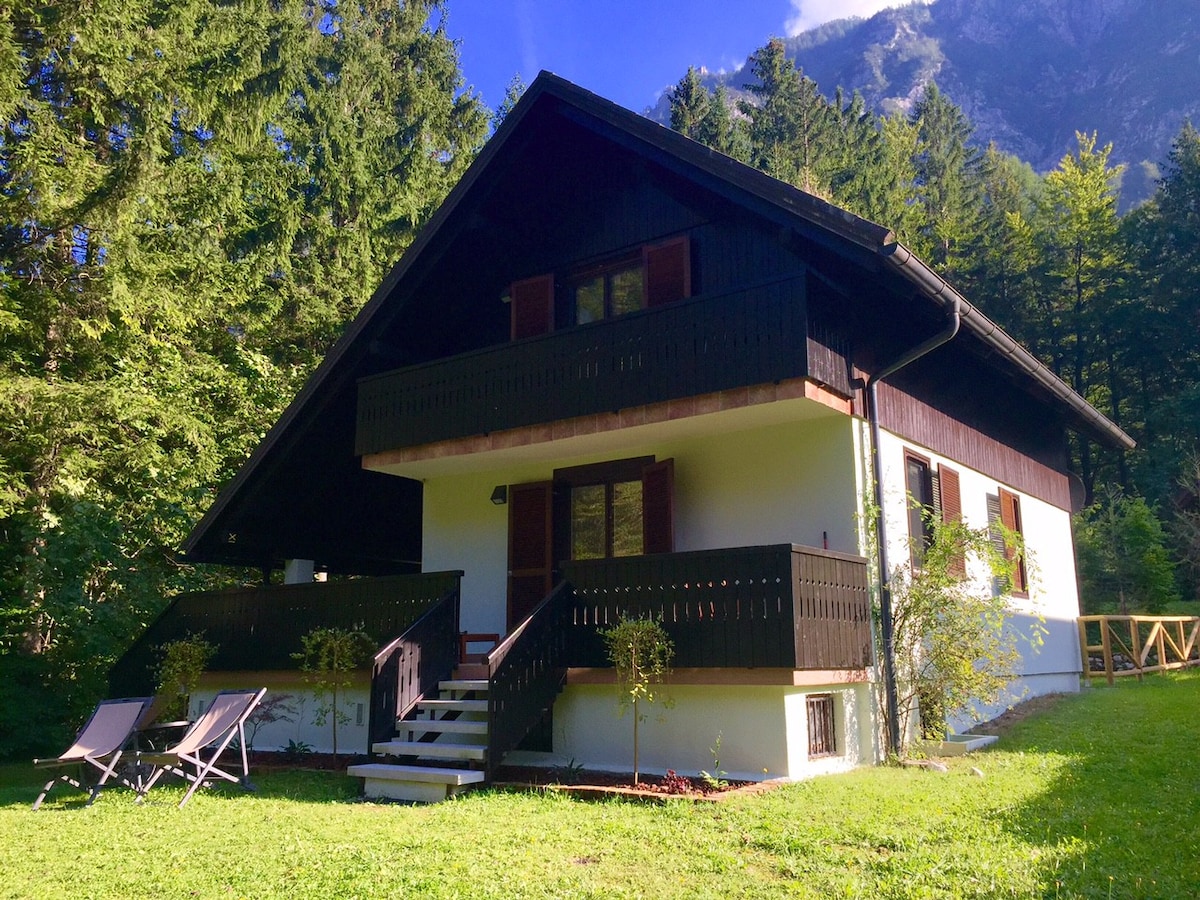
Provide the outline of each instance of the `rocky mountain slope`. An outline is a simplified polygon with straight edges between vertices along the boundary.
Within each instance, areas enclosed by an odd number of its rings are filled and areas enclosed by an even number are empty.
[[[1129,164],[1124,193],[1125,202],[1149,195],[1155,173],[1185,119],[1200,124],[1200,2],[1196,0],[938,0],[930,5],[917,4],[884,11],[870,18],[836,21],[787,40],[788,51],[828,97],[839,87],[860,91],[871,107],[883,112],[907,111],[927,82],[934,79],[974,123],[980,144],[992,142],[1046,172],[1075,147],[1075,131],[1097,131],[1101,143],[1113,142],[1115,159]],[[733,90],[752,78],[747,67],[723,78]],[[665,97],[652,112],[657,119],[668,115]]]

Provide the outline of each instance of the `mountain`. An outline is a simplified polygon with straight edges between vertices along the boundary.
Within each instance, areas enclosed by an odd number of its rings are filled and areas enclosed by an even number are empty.
[[[856,89],[879,113],[906,112],[931,79],[961,108],[974,124],[980,145],[992,142],[1044,172],[1056,167],[1061,157],[1075,148],[1075,131],[1097,132],[1101,144],[1113,142],[1113,159],[1129,164],[1123,192],[1124,205],[1149,195],[1160,164],[1186,118],[1200,125],[1200,3],[1195,0],[940,0],[882,11],[868,19],[839,20],[786,40],[788,53],[829,98],[840,85],[847,95]],[[722,79],[734,93],[752,78],[746,66],[729,75],[707,77],[710,87]],[[665,95],[650,114],[663,122],[670,119]]]

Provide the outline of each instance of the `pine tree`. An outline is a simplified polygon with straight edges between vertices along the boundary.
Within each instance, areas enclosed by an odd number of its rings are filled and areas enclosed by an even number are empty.
[[[705,142],[714,136],[706,134],[705,124],[709,120],[712,98],[708,89],[701,80],[701,73],[693,67],[689,67],[687,72],[669,94],[671,128],[691,138]]]
[[[758,100],[757,105],[742,101],[738,107],[750,121],[749,134],[752,164],[773,176],[811,192],[828,196],[831,164],[828,149],[832,142],[833,116],[830,105],[820,94],[815,83],[802,75],[785,53],[783,41],[774,38],[750,57],[751,70],[757,81],[747,88]]]
[[[487,113],[471,94],[460,94],[455,45],[430,21],[440,2],[335,4],[137,0],[72,6],[13,3],[0,28],[0,355],[0,654],[23,667],[22,696],[33,696],[53,673],[67,709],[92,703],[109,661],[175,591],[204,579],[175,560],[173,551],[220,483],[231,474],[472,157],[484,137]]]
[[[1039,292],[1043,300],[1039,328],[1054,372],[1120,424],[1124,390],[1116,357],[1125,335],[1121,327],[1123,307],[1129,305],[1124,290],[1125,265],[1119,242],[1116,193],[1123,166],[1110,166],[1111,144],[1097,149],[1096,136],[1079,133],[1077,151],[1064,157],[1057,169],[1047,175],[1039,210],[1042,281]],[[1085,438],[1076,438],[1076,461],[1090,502],[1097,481],[1092,449]]]
[[[978,161],[978,153],[970,144],[973,128],[961,110],[938,90],[936,83],[930,82],[910,113],[910,120],[918,131],[918,148],[914,159],[919,201],[924,213],[918,248],[933,264],[948,274],[954,274],[965,243],[974,230],[978,203],[974,174]]]

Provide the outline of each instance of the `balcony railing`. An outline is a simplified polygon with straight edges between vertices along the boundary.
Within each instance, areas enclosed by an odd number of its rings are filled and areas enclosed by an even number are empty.
[[[297,667],[291,654],[300,650],[301,637],[315,627],[361,629],[381,646],[401,634],[442,597],[458,589],[461,572],[446,572],[321,583],[247,588],[179,595],[136,641],[112,669],[109,682],[114,696],[133,696],[153,692],[153,670],[158,661],[158,646],[200,632],[218,650],[208,666],[209,671],[286,670]]]
[[[356,453],[365,454],[542,423],[807,375],[810,340],[806,330],[804,276],[797,276],[726,294],[707,296],[634,313],[607,321],[523,340],[366,378],[359,383]],[[837,367],[822,358],[818,380],[829,381]]]
[[[667,554],[567,563],[563,575],[575,592],[571,666],[608,666],[599,632],[626,617],[652,617],[661,622],[675,644],[674,667],[777,667],[793,669],[859,669],[871,666],[871,616],[865,558],[794,545],[767,546]]]

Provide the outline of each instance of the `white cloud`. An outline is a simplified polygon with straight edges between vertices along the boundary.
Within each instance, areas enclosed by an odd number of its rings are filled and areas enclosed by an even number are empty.
[[[788,17],[784,25],[787,36],[792,37],[834,19],[848,18],[854,16],[866,18],[885,8],[905,5],[913,0],[790,0],[795,13]],[[927,3],[932,0],[921,0]]]

